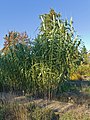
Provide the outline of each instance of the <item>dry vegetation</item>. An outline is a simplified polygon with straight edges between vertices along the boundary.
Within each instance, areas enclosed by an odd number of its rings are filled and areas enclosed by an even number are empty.
[[[83,92],[76,91],[78,92],[75,91],[71,92],[63,92],[59,97],[57,100],[49,100],[48,98],[42,99],[36,99],[28,94],[29,95],[22,96],[18,96],[10,94],[4,93],[0,98],[2,98],[0,102],[0,120],[43,120],[41,119],[46,120],[90,120],[90,96],[89,92],[88,95],[84,90],[84,94]],[[75,82],[74,84],[76,84]],[[80,85],[80,82],[79,83]],[[77,86],[78,88],[78,85]]]

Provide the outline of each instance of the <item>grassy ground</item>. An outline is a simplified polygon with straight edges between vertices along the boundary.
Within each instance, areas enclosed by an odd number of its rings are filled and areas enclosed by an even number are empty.
[[[74,81],[70,83],[71,87],[69,86],[70,89],[68,89],[62,93],[59,94],[57,98],[58,99],[49,100],[45,98],[46,99],[35,99],[28,95],[24,96],[18,96],[6,93],[2,93],[0,96],[0,120],[90,120],[90,82],[88,81]],[[75,89],[72,89],[73,88]]]

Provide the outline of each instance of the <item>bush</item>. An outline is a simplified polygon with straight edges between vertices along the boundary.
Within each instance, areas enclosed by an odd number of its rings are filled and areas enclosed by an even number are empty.
[[[87,79],[90,75],[90,64],[85,64],[87,65],[83,64],[81,65],[80,65],[78,69],[74,72],[73,73],[72,72],[70,76],[71,80],[80,80]]]
[[[79,73],[73,73],[70,77],[71,80],[82,80],[83,78],[81,74]]]

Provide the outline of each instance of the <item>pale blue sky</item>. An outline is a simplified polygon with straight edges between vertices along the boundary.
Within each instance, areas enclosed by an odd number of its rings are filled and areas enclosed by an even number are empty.
[[[69,21],[70,17],[73,17],[74,25],[74,27],[77,32],[81,37],[81,38],[85,44],[86,47],[89,51],[90,49],[90,13],[90,0],[0,0],[0,40],[1,40],[0,44],[0,48],[2,48],[3,44],[3,39],[4,35],[8,33],[8,31],[14,30],[15,31],[23,32],[26,31],[30,37],[31,35],[32,39],[37,33],[36,29],[38,28],[40,24],[39,15],[41,14],[48,13],[50,9],[51,8],[55,9],[56,12],[60,12],[62,16],[63,19],[67,18]]]

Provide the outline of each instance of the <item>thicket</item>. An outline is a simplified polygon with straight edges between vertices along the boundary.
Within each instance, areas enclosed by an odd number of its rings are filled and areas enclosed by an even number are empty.
[[[83,46],[81,45],[81,41],[78,36],[75,32],[73,25],[72,17],[69,23],[67,19],[65,20],[62,19],[60,14],[56,13],[52,8],[48,14],[44,14],[40,16],[41,22],[39,30],[39,34],[37,36],[34,40],[30,40],[30,39],[26,33],[21,33],[13,31],[9,32],[4,38],[5,39],[4,46],[0,53],[0,91],[13,91],[17,92],[19,91],[23,91],[26,93],[30,93],[35,96],[40,97],[45,97],[51,98],[58,94],[58,92],[62,92],[61,85],[62,83],[69,80],[70,78],[70,73],[78,67],[83,59],[82,50]]]

